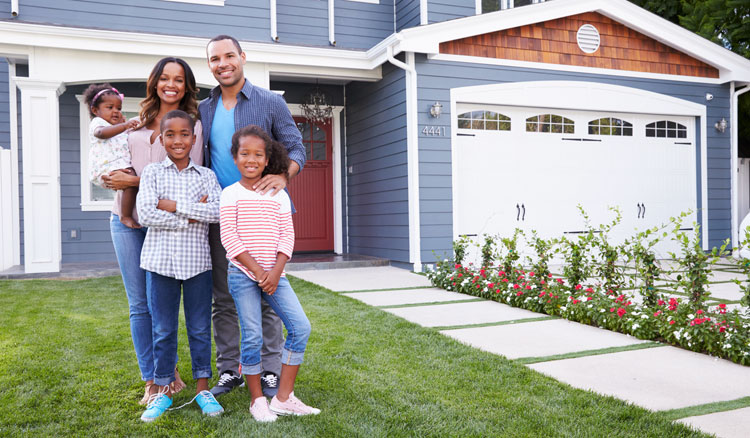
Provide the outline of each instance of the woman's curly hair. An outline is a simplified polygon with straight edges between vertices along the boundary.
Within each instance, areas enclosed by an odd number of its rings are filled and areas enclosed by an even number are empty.
[[[283,145],[277,141],[273,140],[262,128],[256,125],[248,125],[235,132],[232,138],[231,153],[234,158],[236,158],[239,150],[239,143],[241,138],[251,136],[257,137],[264,142],[267,161],[267,164],[262,172],[262,176],[270,174],[287,176],[289,168],[289,160],[287,151]]]

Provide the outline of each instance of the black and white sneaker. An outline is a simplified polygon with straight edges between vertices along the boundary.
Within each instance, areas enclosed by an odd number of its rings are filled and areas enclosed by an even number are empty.
[[[209,391],[215,396],[219,396],[229,392],[237,387],[243,387],[245,384],[244,380],[241,376],[231,371],[226,372],[222,373],[218,381],[214,387]]]
[[[278,390],[278,377],[275,373],[271,372],[265,372],[261,377],[261,383],[263,395],[267,397],[273,397],[277,394]]]

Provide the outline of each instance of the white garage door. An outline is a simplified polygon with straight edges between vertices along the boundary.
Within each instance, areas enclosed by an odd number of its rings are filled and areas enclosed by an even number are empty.
[[[458,127],[455,147],[456,191],[456,224],[458,233],[472,235],[493,234],[508,235],[516,228],[535,230],[542,236],[551,237],[580,232],[587,229],[576,205],[582,205],[594,224],[610,221],[615,217],[608,207],[618,206],[624,218],[611,237],[618,242],[640,230],[663,223],[684,211],[694,211],[683,226],[690,229],[696,217],[696,154],[694,120],[689,117],[484,105],[458,103],[457,108]],[[676,248],[671,243],[657,248],[661,256]]]

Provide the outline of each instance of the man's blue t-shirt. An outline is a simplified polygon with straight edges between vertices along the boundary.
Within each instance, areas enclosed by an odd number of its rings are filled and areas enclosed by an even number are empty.
[[[235,183],[240,180],[241,175],[235,164],[234,160],[231,153],[231,139],[235,131],[235,107],[230,110],[225,110],[221,96],[218,101],[211,128],[209,141],[211,146],[210,150],[211,156],[211,168],[215,173],[219,183],[222,189],[227,187]]]

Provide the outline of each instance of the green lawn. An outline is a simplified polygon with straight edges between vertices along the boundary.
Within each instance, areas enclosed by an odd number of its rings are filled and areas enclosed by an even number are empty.
[[[678,437],[705,436],[669,422],[665,414],[653,413],[618,400],[575,389],[500,357],[470,348],[437,333],[298,279],[292,282],[314,327],[304,365],[301,369],[296,393],[304,401],[323,410],[315,417],[281,418],[276,423],[259,425],[248,413],[249,396],[244,388],[220,398],[226,412],[221,418],[203,418],[195,405],[169,413],[151,425],[140,423],[142,387],[130,338],[126,297],[119,277],[76,281],[0,281],[0,436],[224,436],[351,437],[445,436],[574,437]],[[176,406],[189,400],[195,388],[190,378],[189,352],[183,326],[180,341],[180,368],[189,388],[176,396]]]

